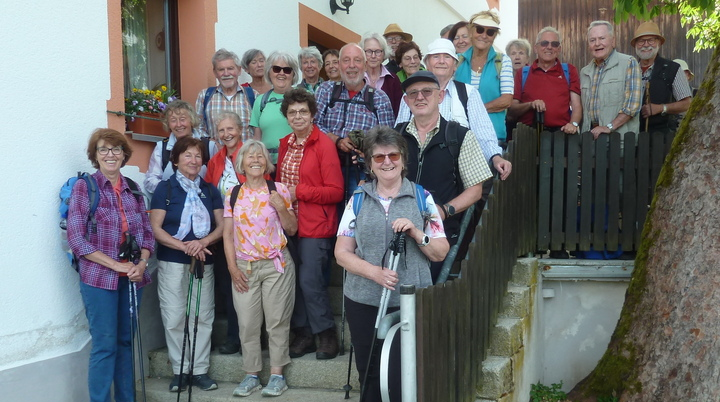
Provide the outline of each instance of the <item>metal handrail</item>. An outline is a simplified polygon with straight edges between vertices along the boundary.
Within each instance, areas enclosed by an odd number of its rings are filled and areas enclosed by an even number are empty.
[[[436,284],[445,283],[449,276],[450,271],[454,263],[459,250],[460,246],[463,241],[465,234],[473,215],[475,207],[473,203],[465,212],[462,220],[458,239],[457,243],[451,247],[443,263],[441,271],[436,281]]]
[[[160,121],[162,122],[163,120],[159,118],[152,117],[134,114],[129,114],[124,112],[118,111],[114,111],[106,110],[107,113],[116,114],[114,115],[136,118],[140,118],[149,120]]]

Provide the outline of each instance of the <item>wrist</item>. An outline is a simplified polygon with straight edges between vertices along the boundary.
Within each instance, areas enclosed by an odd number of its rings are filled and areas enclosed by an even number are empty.
[[[337,137],[335,141],[335,146],[339,148],[340,146],[339,144],[342,139],[342,137],[338,136]]]

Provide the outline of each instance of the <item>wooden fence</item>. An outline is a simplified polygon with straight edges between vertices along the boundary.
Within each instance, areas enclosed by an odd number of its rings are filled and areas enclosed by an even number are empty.
[[[534,130],[524,126],[515,131],[514,140],[510,142],[506,156],[513,164],[513,172],[506,181],[496,181],[469,249],[468,258],[462,262],[460,279],[417,290],[418,390],[418,402],[473,402],[476,398],[476,387],[479,382],[481,373],[481,363],[487,355],[490,331],[495,323],[517,256],[534,252],[537,224],[537,161],[538,137]]]
[[[577,136],[568,136],[560,132],[543,132],[540,136],[539,160],[538,225],[537,238],[538,250],[603,250],[614,251],[621,247],[623,251],[637,250],[657,179],[673,139],[673,134],[648,133],[644,132],[637,135],[633,133],[602,135],[595,140],[590,132]]]

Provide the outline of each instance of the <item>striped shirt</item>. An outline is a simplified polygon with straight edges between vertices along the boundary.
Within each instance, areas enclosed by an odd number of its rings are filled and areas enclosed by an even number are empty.
[[[625,75],[624,100],[618,113],[622,113],[632,117],[639,111],[642,99],[642,85],[636,85],[641,82],[640,69],[636,58],[629,57]],[[599,121],[600,112],[599,91],[599,84],[603,79],[607,62],[613,53],[600,63],[595,62],[594,65],[592,79],[590,85],[588,115],[593,123]]]
[[[208,88],[201,90],[196,101],[196,110],[200,121],[199,130],[214,139],[217,139],[216,118],[220,113],[227,110],[237,113],[242,123],[241,131],[242,135],[242,142],[246,141],[254,137],[254,131],[249,125],[252,110],[245,93],[246,88],[238,85],[236,93],[230,96],[224,94],[221,87],[217,87],[214,94],[211,96],[206,109],[203,108],[205,96]],[[207,114],[207,122],[211,127],[208,129],[205,124],[205,114]]]

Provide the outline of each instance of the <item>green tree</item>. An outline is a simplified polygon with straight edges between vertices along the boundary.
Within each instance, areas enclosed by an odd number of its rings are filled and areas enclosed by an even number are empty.
[[[616,22],[627,20],[631,15],[640,20],[649,20],[661,14],[680,14],[682,24],[691,26],[688,32],[688,37],[696,39],[695,51],[714,48],[720,44],[720,2],[714,0],[614,0],[614,5]]]

